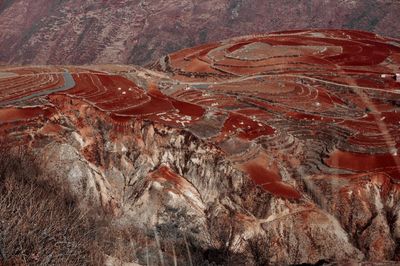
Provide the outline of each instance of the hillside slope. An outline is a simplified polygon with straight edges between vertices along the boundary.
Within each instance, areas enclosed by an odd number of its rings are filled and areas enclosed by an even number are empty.
[[[0,2],[0,64],[59,64],[130,63],[143,65],[151,62],[163,55],[184,48],[240,35],[303,28],[350,28],[370,31],[387,36],[400,37],[400,23],[398,15],[400,11],[400,2],[393,0],[323,0],[278,1],[272,0],[207,0],[203,1],[175,0],[127,0],[109,1],[105,0],[69,1],[40,0],[36,1],[18,0],[5,0]]]
[[[46,177],[65,186],[86,213],[97,212],[101,215],[108,214],[111,223],[133,240],[121,243],[134,249],[129,256],[117,258],[127,262],[136,261],[141,264],[172,264],[177,258],[181,264],[213,262],[219,265],[286,265],[307,263],[369,261],[390,265],[400,260],[400,83],[393,78],[400,66],[400,42],[368,32],[341,30],[300,30],[266,35],[252,35],[185,49],[161,58],[150,69],[125,65],[0,67],[0,140],[8,145],[31,151]]]

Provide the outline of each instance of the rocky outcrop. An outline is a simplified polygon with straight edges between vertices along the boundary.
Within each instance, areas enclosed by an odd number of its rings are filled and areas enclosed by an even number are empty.
[[[223,229],[209,227],[210,220],[232,213],[237,220],[225,220],[221,227],[229,226],[233,222],[235,226],[231,249],[234,253],[246,254],[248,241],[261,236],[268,241],[265,247],[265,252],[270,255],[269,264],[285,264],[316,263],[321,260],[329,260],[364,259],[363,253],[352,244],[350,237],[335,218],[307,199],[297,202],[268,198],[256,203],[251,202],[257,192],[250,185],[243,175],[218,158],[219,152],[212,148],[208,148],[193,137],[183,137],[179,133],[167,128],[159,128],[147,123],[133,126],[140,132],[131,132],[139,142],[128,136],[123,142],[115,141],[105,143],[104,153],[99,155],[106,164],[98,166],[88,161],[82,153],[84,147],[74,147],[74,143],[51,143],[36,151],[46,163],[44,167],[53,177],[67,182],[76,196],[80,198],[82,204],[81,208],[88,209],[101,207],[114,214],[118,223],[127,226],[136,226],[150,232],[157,230],[165,237],[185,234],[205,250],[218,247]],[[80,139],[85,143],[86,139],[73,132],[71,140]],[[106,137],[107,131],[98,132],[95,127],[94,131]],[[94,147],[101,147],[101,143],[93,143]],[[221,230],[221,233],[212,233],[212,230]],[[370,243],[368,238],[360,243]],[[385,254],[388,259],[392,254]],[[234,180],[228,177],[235,176]],[[219,161],[219,166],[214,166]]]

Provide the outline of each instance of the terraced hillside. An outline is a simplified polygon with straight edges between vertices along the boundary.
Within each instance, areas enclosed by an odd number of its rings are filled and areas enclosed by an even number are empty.
[[[0,2],[0,64],[73,64],[128,63],[144,65],[152,62],[162,56],[181,49],[236,36],[302,28],[345,28],[370,31],[387,36],[400,38],[400,25],[398,15],[400,11],[400,2],[396,0],[281,0],[206,0],[200,1],[178,0],[85,0],[65,1],[43,0],[5,0]]]
[[[379,261],[383,263],[400,260],[400,86],[394,75],[400,72],[400,41],[366,32],[345,30],[295,30],[264,35],[245,36],[186,49],[161,58],[148,69],[126,65],[14,67],[0,67],[0,136],[14,145],[24,145],[45,161],[44,167],[57,179],[66,180],[84,209],[103,209],[111,214],[116,223],[156,232],[167,239],[182,236],[198,249],[204,250],[203,259],[220,263],[222,251],[242,256],[243,264],[293,264],[344,261]],[[167,245],[162,249],[165,259],[173,261],[176,251]],[[146,264],[139,247],[136,262]],[[216,220],[229,231],[217,231]],[[178,254],[179,259],[187,262],[190,256]],[[149,257],[155,263],[161,263],[161,258]]]

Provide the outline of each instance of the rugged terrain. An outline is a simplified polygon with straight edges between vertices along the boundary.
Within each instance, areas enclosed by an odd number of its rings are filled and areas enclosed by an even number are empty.
[[[82,210],[101,211],[111,216],[112,223],[122,228],[134,227],[146,235],[136,242],[134,258],[123,257],[117,258],[125,262],[160,264],[212,262],[219,264],[273,265],[332,262],[379,262],[383,265],[394,264],[400,260],[400,85],[393,77],[400,67],[400,41],[366,32],[343,30],[300,30],[266,35],[246,36],[186,49],[161,58],[148,69],[125,65],[0,67],[0,137],[8,145],[32,151],[47,177],[66,184]],[[178,242],[183,248],[178,252]]]
[[[284,0],[206,0],[202,1],[182,0],[120,0],[116,1],[102,0],[78,0],[72,1],[50,0],[0,0],[0,64],[69,64],[130,63],[142,65],[149,63],[166,54],[180,49],[236,36],[302,28],[344,28],[365,30],[392,37],[400,38],[400,22],[398,16],[400,12],[400,2],[396,0]]]

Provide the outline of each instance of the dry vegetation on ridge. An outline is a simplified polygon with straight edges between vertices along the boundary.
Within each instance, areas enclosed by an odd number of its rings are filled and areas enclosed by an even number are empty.
[[[45,181],[39,178],[41,170],[36,163],[33,155],[28,153],[21,147],[11,149],[3,144],[0,148],[0,214],[0,265],[28,264],[53,265],[79,265],[101,263],[102,258],[96,247],[96,228],[85,213],[81,212],[76,206],[77,202],[60,184],[56,184],[49,179]]]
[[[21,146],[11,147],[1,140],[0,146],[0,266],[13,265],[101,265],[108,261],[113,263],[138,261],[158,265],[174,265],[174,263],[192,265],[228,265],[233,261],[245,263],[247,258],[242,254],[232,254],[230,250],[233,241],[232,237],[236,229],[228,216],[216,217],[209,217],[209,223],[210,229],[213,233],[210,239],[210,248],[206,250],[199,247],[190,239],[183,235],[170,236],[172,230],[168,228],[155,228],[153,232],[142,232],[132,226],[123,227],[115,226],[108,214],[104,213],[83,212],[78,206],[79,202],[69,191],[67,182],[63,184],[57,183],[40,168],[35,156]],[[261,253],[260,246],[252,247],[256,254]],[[221,241],[213,242],[215,238]]]

